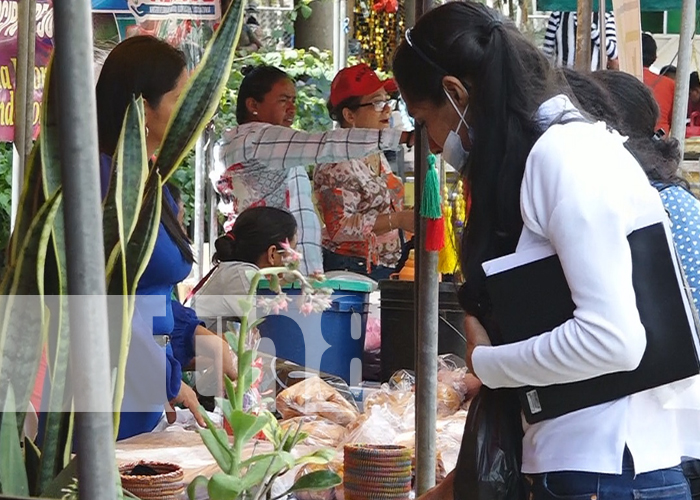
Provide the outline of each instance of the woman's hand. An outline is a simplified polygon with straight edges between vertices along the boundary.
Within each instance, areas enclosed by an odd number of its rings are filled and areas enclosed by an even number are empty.
[[[202,427],[206,427],[206,423],[199,411],[199,402],[193,389],[183,382],[177,396],[167,404],[165,406],[166,417],[169,424],[173,424],[176,420],[176,412],[172,405],[181,404],[190,410],[198,424]]]
[[[212,359],[217,373],[222,373],[222,380],[224,375],[228,376],[230,380],[236,380],[237,376],[237,359],[226,340],[220,337],[214,333],[199,325],[195,331],[195,347],[197,356]]]
[[[398,222],[397,227],[406,231],[410,232],[414,232],[415,226],[414,209],[408,209],[402,211],[395,214],[395,217],[398,217]]]
[[[471,373],[478,377],[473,368],[472,357],[475,348],[479,346],[491,346],[491,342],[485,329],[476,317],[470,315],[466,315],[464,324],[467,344],[466,363],[468,368]]]

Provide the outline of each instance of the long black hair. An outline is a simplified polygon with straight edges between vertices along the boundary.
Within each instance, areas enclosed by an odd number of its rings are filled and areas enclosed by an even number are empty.
[[[295,218],[287,211],[277,208],[260,206],[246,209],[238,216],[231,231],[216,240],[215,244],[216,250],[214,257],[214,262],[221,262],[236,261],[256,264],[262,255],[266,253],[270,246],[278,246],[287,240],[292,241],[296,233],[297,225]]]
[[[186,67],[186,60],[184,54],[167,43],[151,36],[134,36],[123,41],[112,50],[104,62],[96,88],[99,142],[100,152],[109,156],[114,156],[121,131],[126,110],[132,98],[142,96],[152,109],[158,107],[164,95],[173,90]],[[177,220],[176,214],[165,195],[163,199],[161,221],[168,233],[175,242],[183,257],[187,262],[192,263],[194,259],[189,240]]]
[[[610,94],[619,117],[618,130],[628,137],[627,146],[640,164],[650,180],[666,185],[681,185],[687,188],[689,184],[676,174],[682,157],[679,141],[674,138],[660,138],[655,129],[659,116],[658,104],[649,88],[632,75],[619,71],[597,71],[591,74]]]
[[[590,72],[580,72],[570,68],[561,68],[561,72],[568,85],[572,95],[578,106],[579,111],[585,115],[589,115],[592,119],[602,121],[612,128],[618,128],[620,119],[614,102],[609,92],[594,78]]]
[[[469,93],[469,121],[474,133],[466,178],[471,188],[472,202],[470,215],[462,241],[461,258],[466,281],[459,298],[467,312],[479,315],[486,297],[482,261],[514,251],[522,228],[519,200],[521,183],[528,154],[542,132],[535,120],[535,114],[540,104],[558,92],[558,83],[549,63],[541,51],[526,39],[513,24],[494,10],[474,1],[448,2],[426,13],[417,23],[397,49],[393,64],[394,76],[406,100],[443,105],[446,99],[442,80],[447,74],[459,78]]]
[[[243,69],[244,77],[239,89],[236,106],[236,117],[238,124],[248,123],[251,119],[246,103],[248,98],[252,98],[259,102],[263,101],[265,97],[276,83],[282,80],[289,79],[289,76],[283,71],[273,66],[263,65],[258,66],[248,66]]]

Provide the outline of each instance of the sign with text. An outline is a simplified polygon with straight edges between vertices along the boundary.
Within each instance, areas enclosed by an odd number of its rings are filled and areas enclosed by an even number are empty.
[[[7,142],[13,141],[14,135],[14,122],[15,114],[14,107],[16,84],[18,18],[18,0],[0,0],[0,141]],[[32,115],[32,121],[34,128],[34,138],[38,134],[41,103],[46,72],[53,45],[53,9],[51,0],[37,0],[36,9],[36,49],[34,75],[34,103]]]
[[[641,43],[641,17],[640,0],[613,0],[613,7],[615,16],[620,70],[621,70],[636,76],[641,82],[643,79],[642,48]]]
[[[188,19],[191,20],[218,20],[221,16],[219,0],[128,0],[129,8],[136,18],[140,20]]]

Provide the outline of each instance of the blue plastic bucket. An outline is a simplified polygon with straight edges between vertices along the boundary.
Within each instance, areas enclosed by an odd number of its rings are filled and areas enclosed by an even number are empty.
[[[284,290],[292,300],[284,314],[268,315],[258,328],[263,339],[261,351],[312,369],[339,376],[349,383],[358,383],[361,379],[366,324],[369,307],[369,293],[372,287],[367,282],[343,280],[329,280],[322,285],[334,289],[331,307],[322,313],[312,313],[306,316],[300,313],[297,300],[301,292],[298,287],[289,287]],[[262,282],[258,291],[259,295],[275,295],[269,289],[266,282]],[[259,318],[264,314],[259,310]]]

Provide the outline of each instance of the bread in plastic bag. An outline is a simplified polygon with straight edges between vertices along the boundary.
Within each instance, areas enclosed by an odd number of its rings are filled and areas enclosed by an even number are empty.
[[[462,398],[458,392],[449,385],[444,383],[438,382],[437,387],[437,413],[438,417],[446,417],[454,414],[459,410],[462,403]]]
[[[276,398],[276,408],[285,420],[296,417],[303,416],[317,415],[343,426],[347,426],[358,418],[359,414],[356,408],[352,405],[332,387],[318,377],[310,377],[282,391]]]
[[[290,427],[294,433],[301,423],[301,431],[307,433],[308,437],[302,443],[307,446],[322,448],[327,447],[334,448],[340,445],[346,437],[347,431],[345,427],[329,420],[318,416],[302,416],[289,419],[280,423],[281,428],[285,433]]]

